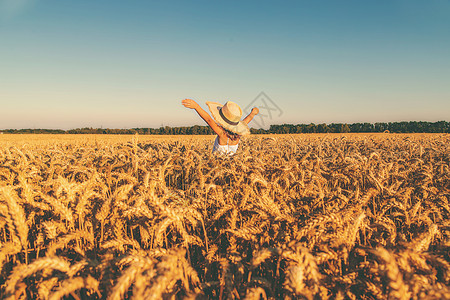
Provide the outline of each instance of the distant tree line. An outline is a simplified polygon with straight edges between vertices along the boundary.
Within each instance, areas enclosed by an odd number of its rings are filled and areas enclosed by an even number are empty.
[[[3,129],[5,130],[0,130],[0,133],[19,134],[63,134],[68,133],[64,130],[56,129]]]
[[[318,124],[299,124],[295,125],[291,124],[271,125],[269,129],[259,129],[251,128],[251,133],[258,134],[277,134],[300,133],[351,133],[374,132],[409,133],[450,133],[450,122],[443,121],[433,122],[412,121],[410,122],[369,123],[356,123],[348,124],[344,123]],[[66,130],[54,129],[12,129],[0,130],[0,133],[25,134],[136,134],[163,135],[209,135],[214,133],[209,126],[203,126],[195,125],[186,127],[174,127],[166,126],[158,128],[143,128],[121,129],[97,128],[82,128]]]
[[[252,133],[275,133],[279,134],[290,133],[346,133],[350,132],[354,133],[371,132],[383,132],[388,131],[394,133],[450,133],[450,122],[443,121],[435,122],[412,121],[410,122],[400,122],[378,123],[358,123],[346,124],[338,123],[324,124],[326,123],[318,124],[301,124],[295,125],[289,124],[275,125],[271,125],[268,130],[253,129]]]

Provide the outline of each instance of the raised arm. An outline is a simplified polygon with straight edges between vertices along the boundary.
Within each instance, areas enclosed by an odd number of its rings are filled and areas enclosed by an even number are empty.
[[[183,105],[188,108],[195,109],[196,111],[199,115],[212,129],[215,133],[219,135],[223,134],[223,131],[206,111],[202,109],[198,103],[191,99],[185,99],[181,101]]]
[[[254,116],[255,116],[259,113],[259,109],[255,107],[254,107],[249,115],[245,117],[242,121],[247,124],[252,120]]]

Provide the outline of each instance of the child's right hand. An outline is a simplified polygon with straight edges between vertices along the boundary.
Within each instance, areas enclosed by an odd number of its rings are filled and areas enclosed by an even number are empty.
[[[183,101],[182,99],[182,104],[186,107],[188,108],[195,109],[199,106],[194,100],[190,99],[184,99]]]

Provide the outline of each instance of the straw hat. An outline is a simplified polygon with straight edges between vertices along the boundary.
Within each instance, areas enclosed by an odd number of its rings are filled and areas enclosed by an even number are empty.
[[[216,122],[224,128],[232,132],[236,133],[240,135],[249,135],[250,131],[246,123],[240,120],[242,116],[242,111],[240,107],[236,103],[229,101],[223,105],[219,103],[206,101],[206,103],[212,115]]]

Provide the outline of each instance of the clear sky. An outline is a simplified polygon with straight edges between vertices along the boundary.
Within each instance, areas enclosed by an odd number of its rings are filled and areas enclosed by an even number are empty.
[[[50,0],[0,0],[0,128],[59,128],[98,127],[119,128],[173,126],[203,124],[196,113],[183,107],[180,101],[185,98],[195,99],[206,109],[205,101],[225,102],[231,100],[246,108],[262,91],[282,110],[265,119],[265,125],[286,123],[379,122],[424,120],[428,121],[450,120],[450,0],[388,0],[366,1],[357,0],[237,1],[156,1],[80,0],[72,1]]]

